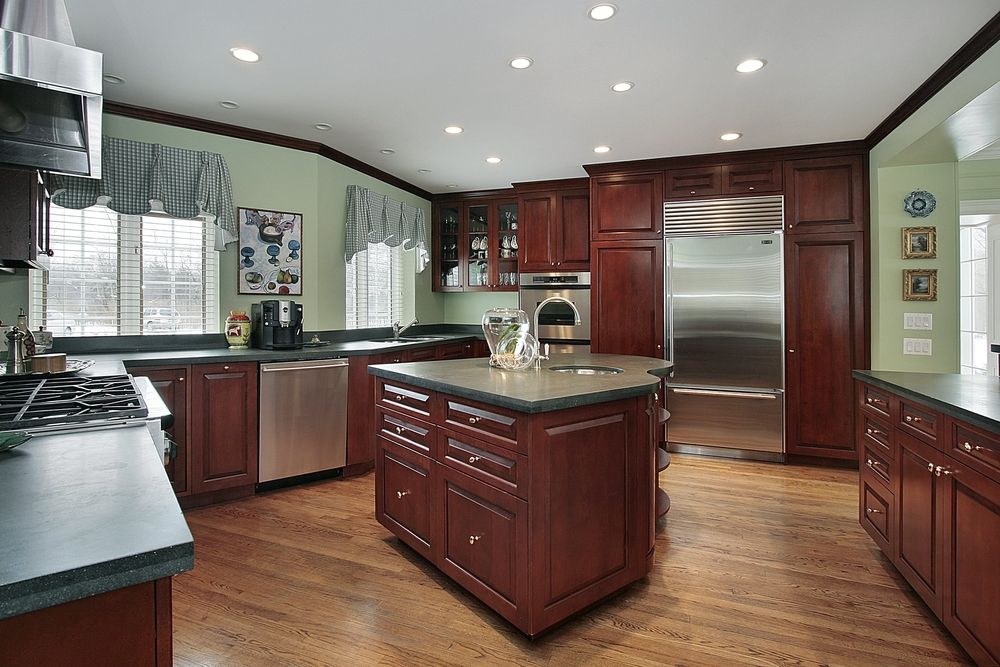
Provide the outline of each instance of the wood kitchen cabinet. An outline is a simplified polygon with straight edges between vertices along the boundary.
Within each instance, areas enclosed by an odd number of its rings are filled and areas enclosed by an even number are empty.
[[[619,242],[598,242],[592,244],[592,275],[591,308],[592,312],[591,347],[594,352],[645,356],[663,359],[664,311],[663,274],[663,242],[635,241]]]
[[[13,169],[0,169],[0,210],[4,211],[0,219],[0,266],[23,268],[46,269],[49,265],[49,258],[52,254],[50,232],[50,197],[41,173],[33,170]]]
[[[432,260],[434,271],[433,290],[447,292],[490,291],[516,291],[519,247],[518,209],[513,190],[451,195],[448,199],[435,200],[433,205]]]
[[[188,378],[189,367],[185,366],[172,367],[135,369],[133,374],[147,376],[173,417],[173,424],[166,432],[168,436],[176,445],[176,453],[174,459],[165,467],[175,493],[180,496],[189,494],[190,490],[188,483],[189,453],[187,413],[189,404],[188,389],[190,385]]]
[[[861,155],[846,155],[842,156],[788,160],[784,161],[784,179],[786,230],[789,235],[842,232],[864,232],[867,228],[867,160]]]
[[[654,171],[592,176],[590,180],[590,207],[591,241],[658,239],[662,237],[664,189],[663,171]]]
[[[518,209],[520,213],[519,260],[519,272],[586,271],[590,270],[590,228],[589,191],[587,178],[569,180],[514,184],[518,194]]]

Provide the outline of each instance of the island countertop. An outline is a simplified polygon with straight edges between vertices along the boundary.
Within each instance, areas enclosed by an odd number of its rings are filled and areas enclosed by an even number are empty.
[[[527,413],[538,413],[606,402],[655,392],[662,378],[673,370],[673,362],[647,357],[605,354],[574,353],[570,354],[552,354],[538,370],[510,371],[490,367],[486,358],[371,365],[368,372],[382,378],[401,382]],[[553,371],[551,367],[567,365],[609,366],[622,369],[623,373],[603,375],[581,375]]]

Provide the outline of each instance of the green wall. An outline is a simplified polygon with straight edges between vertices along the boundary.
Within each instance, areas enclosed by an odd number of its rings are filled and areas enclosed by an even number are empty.
[[[353,184],[363,186],[424,210],[430,233],[430,202],[424,199],[333,161],[310,153],[192,130],[105,114],[104,129],[107,135],[184,148],[217,152],[224,156],[232,174],[234,205],[296,212],[303,214],[303,294],[295,299],[303,304],[307,330],[340,329],[345,325],[345,283],[344,236],[346,187]],[[430,291],[430,268],[413,277],[413,252],[406,252],[405,260],[404,316],[408,319],[415,314],[423,323],[444,322],[445,305],[443,296]],[[237,294],[237,268],[240,257],[234,243],[220,257],[220,321],[233,308],[247,310],[260,296]],[[0,275],[0,317],[5,321],[16,315],[19,306],[27,304],[27,271],[13,276]]]
[[[471,292],[469,293],[450,293],[446,295],[444,307],[444,322],[456,324],[481,324],[483,315],[485,311],[495,307],[518,307],[518,294],[514,292]]]

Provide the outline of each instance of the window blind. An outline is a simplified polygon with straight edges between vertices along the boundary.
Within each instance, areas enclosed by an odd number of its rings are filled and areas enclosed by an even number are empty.
[[[392,248],[380,243],[368,245],[367,251],[358,252],[347,265],[346,278],[347,329],[385,327],[402,318],[402,295],[403,289],[402,266],[402,246]]]
[[[52,206],[50,223],[53,254],[49,271],[32,271],[30,311],[32,324],[45,326],[58,336],[126,335],[217,332],[219,328],[218,301],[218,258],[214,249],[214,228],[201,219],[185,220],[151,215],[141,216],[121,215],[99,205],[79,210]]]

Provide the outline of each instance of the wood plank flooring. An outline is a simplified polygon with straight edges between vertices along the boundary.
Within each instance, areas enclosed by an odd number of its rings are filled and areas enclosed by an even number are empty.
[[[674,502],[658,534],[656,563],[648,579],[533,642],[527,639],[397,541],[374,520],[373,476],[315,483],[186,513],[195,538],[196,568],[174,581],[174,648],[176,665],[351,665],[667,665],[767,665],[931,666],[972,664],[857,524],[857,472],[674,455],[672,466],[660,475]]]

